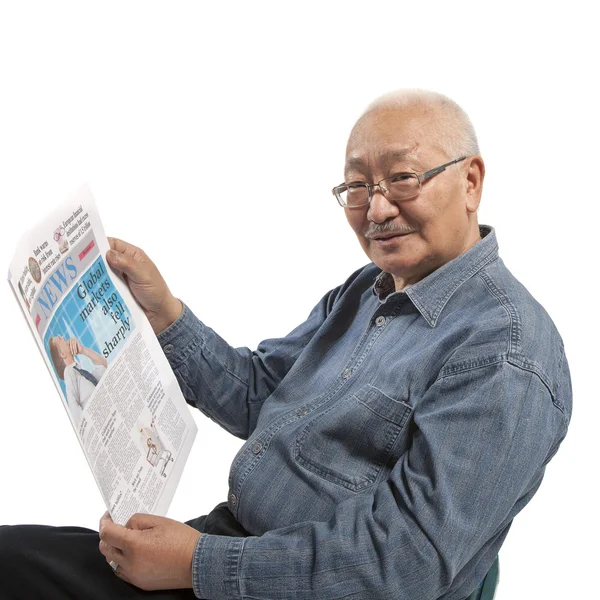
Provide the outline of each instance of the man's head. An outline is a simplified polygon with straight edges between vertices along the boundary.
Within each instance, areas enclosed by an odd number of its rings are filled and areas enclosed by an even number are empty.
[[[55,369],[59,378],[64,380],[64,371],[66,366],[74,361],[74,357],[66,340],[61,336],[57,336],[55,337],[51,337],[49,341],[50,355]]]
[[[405,90],[383,96],[371,104],[352,129],[346,150],[345,183],[362,182],[373,184],[398,173],[421,173],[462,157],[468,157],[435,176],[423,181],[418,195],[407,200],[395,201],[383,194],[381,187],[374,187],[369,205],[355,208],[345,207],[346,216],[370,260],[383,270],[393,274],[397,290],[415,283],[475,244],[480,238],[476,212],[479,205],[484,174],[484,163],[480,156],[476,136],[468,116],[453,101],[439,94],[417,90]],[[376,239],[384,235],[388,240]]]

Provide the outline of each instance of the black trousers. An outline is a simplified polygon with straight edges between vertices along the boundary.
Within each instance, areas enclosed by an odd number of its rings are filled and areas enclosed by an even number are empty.
[[[80,527],[56,527],[33,525],[0,526],[0,600],[75,599],[95,600],[152,598],[158,600],[195,599],[192,590],[181,590],[146,592],[121,580],[115,575],[98,548],[99,540],[98,532]],[[241,537],[250,535],[235,519],[225,503],[221,503],[207,515],[187,522],[192,527],[203,533]]]

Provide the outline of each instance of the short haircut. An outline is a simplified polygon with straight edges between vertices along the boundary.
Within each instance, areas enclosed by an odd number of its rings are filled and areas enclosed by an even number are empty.
[[[50,354],[53,364],[58,376],[62,380],[64,380],[64,376],[65,364],[64,360],[60,354],[58,349],[53,342],[56,338],[52,336],[49,341]]]
[[[369,104],[361,116],[376,110],[411,108],[432,109],[438,111],[446,120],[440,136],[436,141],[451,160],[463,156],[480,155],[479,145],[474,127],[468,115],[458,104],[448,97],[439,93],[422,89],[400,89],[382,95]]]

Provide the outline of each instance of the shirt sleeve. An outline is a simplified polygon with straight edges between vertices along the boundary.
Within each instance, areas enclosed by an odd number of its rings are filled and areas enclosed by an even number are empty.
[[[262,404],[274,390],[292,367],[298,357],[327,317],[342,286],[338,286],[324,295],[320,302],[313,308],[306,320],[283,338],[273,338],[262,341],[254,351],[246,347],[233,348],[214,331],[197,318],[185,304],[181,315],[171,326],[158,335],[158,339],[174,371],[187,402],[200,410],[237,437],[247,439],[255,427]]]
[[[266,599],[329,600],[342,598],[418,600],[439,598],[469,570],[473,576],[475,558],[492,541],[503,540],[512,519],[527,503],[541,482],[546,464],[566,433],[567,419],[553,401],[552,394],[536,374],[505,362],[497,362],[438,378],[421,399],[414,413],[414,432],[409,450],[401,456],[386,479],[369,492],[360,493],[338,504],[329,521],[305,522],[267,532],[263,535],[241,539],[203,534],[196,545],[193,566],[194,594],[214,600]],[[484,575],[493,557],[477,571]]]
[[[99,381],[104,374],[107,368],[100,364],[93,364],[92,369],[92,373],[97,380]]]

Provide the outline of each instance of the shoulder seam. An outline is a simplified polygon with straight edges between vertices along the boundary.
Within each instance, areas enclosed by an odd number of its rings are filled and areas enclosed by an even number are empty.
[[[490,275],[482,269],[477,275],[482,281],[492,296],[497,299],[500,304],[506,311],[509,319],[509,345],[507,351],[508,357],[518,352],[521,340],[521,327],[520,318],[517,310],[504,291],[500,289]]]
[[[524,357],[516,356],[510,356],[507,354],[499,354],[480,359],[464,361],[445,366],[437,377],[436,382],[470,371],[502,363],[508,364],[522,371],[531,373],[536,376],[548,391],[554,406],[566,416],[564,405],[556,396],[553,389],[544,373],[533,363]]]

